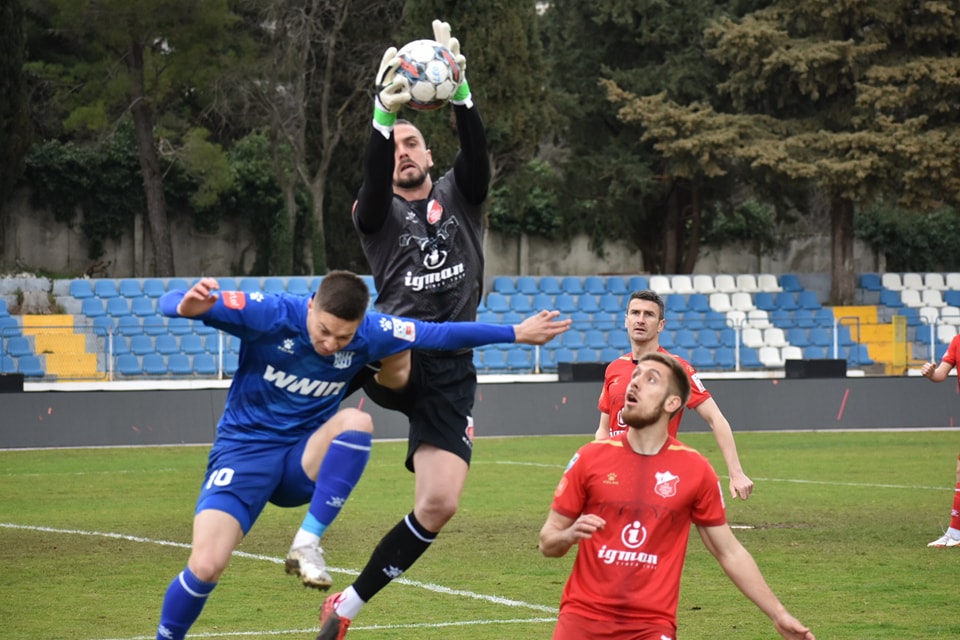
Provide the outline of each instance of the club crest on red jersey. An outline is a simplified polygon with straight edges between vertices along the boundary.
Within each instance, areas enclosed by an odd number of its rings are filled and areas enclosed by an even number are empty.
[[[655,493],[660,496],[666,498],[675,496],[677,492],[677,488],[680,478],[669,471],[655,473],[656,483],[654,489]]]

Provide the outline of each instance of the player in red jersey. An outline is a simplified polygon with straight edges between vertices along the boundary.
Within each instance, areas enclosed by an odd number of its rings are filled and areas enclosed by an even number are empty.
[[[937,548],[956,547],[960,548],[960,455],[958,455],[956,471],[956,483],[952,506],[950,525],[946,532],[939,538],[928,544],[928,546]],[[939,365],[932,362],[925,363],[921,369],[921,374],[934,382],[943,382],[960,360],[960,335],[953,338]],[[960,380],[958,380],[958,390],[960,390]]]
[[[605,439],[625,432],[627,428],[620,414],[624,405],[624,395],[636,362],[641,355],[654,352],[669,353],[659,345],[659,334],[664,330],[664,300],[652,289],[633,292],[629,299],[625,322],[632,348],[631,352],[610,363],[606,369],[604,383],[598,404],[600,423],[595,435],[596,439]],[[691,386],[691,395],[686,407],[695,411],[711,427],[727,466],[730,482],[729,486],[732,497],[747,500],[753,491],[754,483],[744,472],[741,466],[731,426],[691,365],[683,359],[673,354],[669,354],[676,358],[688,375]],[[677,437],[683,411],[682,407],[671,419],[669,427],[670,436]]]
[[[670,435],[668,424],[690,396],[689,378],[679,362],[665,353],[640,355],[625,394],[623,417],[629,428],[624,435],[585,444],[572,458],[556,490],[549,515],[540,533],[540,550],[546,557],[563,557],[575,543],[579,549],[563,593],[552,640],[675,640],[680,583],[691,523],[695,524],[704,543],[736,586],[770,618],[779,634],[788,640],[815,640],[812,632],[789,613],[768,586],[750,553],[740,544],[727,523],[719,479],[707,459]]]

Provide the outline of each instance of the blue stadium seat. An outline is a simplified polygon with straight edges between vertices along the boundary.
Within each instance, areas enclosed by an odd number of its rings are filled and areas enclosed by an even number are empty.
[[[104,301],[99,298],[93,297],[82,299],[81,306],[81,313],[90,318],[95,318],[106,315],[104,304]]]
[[[570,363],[575,362],[576,358],[575,352],[571,349],[566,347],[560,347],[553,350],[554,361],[558,364],[563,363]]]
[[[560,293],[555,296],[554,301],[554,309],[559,310],[561,313],[568,314],[572,313],[578,310],[576,297],[567,293]]]
[[[300,296],[307,296],[314,292],[309,288],[309,282],[305,277],[297,276],[291,276],[287,282],[287,292],[290,294]]]
[[[236,280],[232,277],[226,276],[228,277],[217,277],[218,284],[221,291],[234,291],[238,290]]]
[[[0,297],[0,317],[5,317],[10,315],[8,309],[6,300]]]
[[[712,369],[716,367],[715,356],[714,350],[702,346],[692,349],[691,353],[690,364],[695,368],[699,370]]]
[[[606,291],[611,294],[619,296],[623,296],[631,292],[630,291],[627,286],[627,282],[622,276],[607,276],[605,281],[606,287]]]
[[[193,321],[184,317],[175,317],[167,319],[167,330],[174,335],[185,335],[193,332]]]
[[[586,276],[583,280],[582,284],[584,292],[596,296],[602,295],[607,292],[605,280],[599,276]]]
[[[130,349],[131,353],[138,356],[142,356],[156,352],[154,338],[143,334],[130,337]]]
[[[509,296],[510,310],[522,314],[530,314],[534,309],[531,303],[530,296],[517,292]]]
[[[827,348],[820,346],[808,345],[803,348],[803,359],[824,359],[828,357],[827,352]]]
[[[163,280],[158,278],[149,278],[144,280],[143,285],[143,294],[151,298],[160,298],[166,291],[166,286]]]
[[[518,373],[522,372],[529,373],[533,371],[532,350],[519,347],[514,347],[507,350],[506,360],[507,368],[512,372]]]
[[[597,296],[586,293],[582,293],[577,298],[577,310],[589,313],[595,313],[601,311]]]
[[[612,347],[608,346],[603,348],[599,351],[599,356],[602,362],[607,363],[611,362],[619,358],[622,354],[622,352]]]
[[[178,353],[167,356],[167,370],[174,375],[192,375],[194,372],[192,361],[190,356],[182,353]]]
[[[203,339],[204,348],[207,353],[214,355],[219,355],[221,347],[221,336],[219,332],[206,335]],[[226,350],[226,341],[224,335],[223,349]]]
[[[780,286],[785,291],[794,292],[798,292],[804,289],[804,288],[800,282],[798,276],[794,274],[782,274],[779,279]]]
[[[621,300],[621,296],[610,293],[600,295],[598,299],[598,304],[601,311],[611,314],[617,314],[624,311],[624,306]]]
[[[687,295],[675,294],[666,295],[665,308],[666,311],[672,311],[678,313],[683,313],[688,310],[687,299]]]
[[[126,355],[130,354],[129,343],[129,339],[121,336],[113,336],[112,343],[108,348],[108,353],[112,353],[114,357],[122,355]]]
[[[223,372],[225,376],[233,376],[237,370],[239,365],[239,359],[237,354],[233,353],[224,353],[222,362]]]
[[[495,291],[487,294],[486,301],[486,308],[491,311],[499,314],[503,314],[510,310],[510,304],[507,298],[504,294]]]
[[[205,350],[201,336],[194,333],[192,334],[187,334],[180,337],[180,349],[182,353],[192,355],[204,352]]]
[[[816,313],[821,310],[799,309],[793,312],[785,312],[790,314],[792,321],[792,327],[804,329],[809,329],[819,325],[818,324]],[[781,328],[792,328],[787,326]]]
[[[544,293],[555,296],[561,293],[560,280],[553,276],[541,276],[538,282],[539,290]]]
[[[17,364],[19,372],[23,374],[25,378],[41,378],[45,376],[45,372],[42,360],[38,355],[26,355],[20,357]]]
[[[852,338],[850,325],[845,324],[839,324],[837,327],[837,342],[840,347],[851,347],[857,344]]]
[[[881,291],[883,288],[880,275],[875,273],[864,273],[860,275],[858,282],[859,287],[868,291]]]
[[[797,304],[801,309],[814,310],[820,309],[822,307],[814,291],[805,290],[797,293]]]
[[[15,358],[19,358],[35,354],[34,350],[28,337],[20,335],[8,338],[3,341],[4,349],[7,355]]]
[[[508,311],[500,315],[500,323],[502,324],[513,325],[520,324],[524,319],[523,315],[517,312],[512,311]]]
[[[119,293],[116,282],[111,279],[97,279],[93,281],[93,287],[94,295],[100,298],[105,299],[113,298],[119,295]]]
[[[244,277],[239,281],[238,290],[248,293],[254,293],[252,292],[262,291],[260,279],[256,277]]]
[[[606,332],[620,329],[621,315],[618,313],[609,313],[603,311],[593,314],[593,328]]]
[[[90,280],[82,279],[71,280],[70,282],[68,291],[70,296],[79,299],[86,299],[94,296],[93,287]]]
[[[579,295],[585,292],[580,278],[576,276],[564,276],[561,280],[560,285],[562,292],[574,295]]]
[[[763,368],[763,365],[759,358],[759,355],[757,349],[741,346],[740,360],[741,368],[755,369],[759,368]]]
[[[106,299],[106,314],[112,317],[117,318],[130,315],[130,304],[128,299],[123,297],[112,297]]]
[[[832,348],[833,344],[833,337],[831,331],[822,327],[818,327],[809,330],[808,338],[809,340],[809,344],[815,346]]]
[[[507,351],[497,348],[483,349],[483,370],[489,373],[506,373],[509,369],[507,362]]]
[[[165,357],[157,353],[150,353],[144,355],[142,359],[142,367],[144,375],[158,376],[162,376],[168,373]]]
[[[217,329],[208,325],[203,322],[193,322],[191,326],[193,333],[199,336],[202,336],[217,332]]]
[[[500,324],[500,314],[489,310],[485,310],[478,313],[477,320],[479,322],[491,324]]]
[[[627,282],[627,287],[630,293],[642,290],[646,290],[649,289],[649,279],[645,276],[640,275],[630,276]]]
[[[515,285],[518,292],[528,296],[534,295],[538,293],[539,289],[536,278],[529,276],[518,276],[516,279]]]
[[[275,276],[265,278],[263,282],[263,291],[274,294],[285,293],[286,291],[286,285],[283,279]]]
[[[113,319],[106,315],[102,315],[92,319],[92,330],[93,334],[99,337],[104,337],[113,333],[115,328]]]
[[[592,363],[597,362],[602,362],[599,353],[596,349],[591,349],[587,347],[582,347],[574,351],[575,362],[581,363],[588,362]]]
[[[143,295],[143,289],[142,284],[139,280],[132,278],[125,278],[120,280],[118,290],[120,295],[124,297],[131,298],[139,297]]]
[[[665,349],[670,350],[677,346],[675,342],[673,333],[669,331],[665,331],[660,333],[659,340],[659,344]]]
[[[131,354],[124,354],[117,357],[115,363],[115,371],[124,376],[139,376],[143,374],[142,366],[139,358]]]
[[[822,307],[814,312],[814,327],[808,327],[810,328],[819,327],[832,329],[835,322],[835,316],[832,309],[828,307]]]
[[[718,336],[720,347],[734,348],[736,346],[737,334],[735,329],[727,327],[718,330]]]
[[[146,296],[142,296],[130,299],[130,310],[133,315],[140,318],[155,316],[160,312],[154,299]]]
[[[585,346],[584,334],[580,331],[571,329],[560,335],[558,339],[561,346],[572,349],[577,349]]]
[[[15,359],[11,357],[3,354],[0,358],[0,373],[15,373],[17,370],[17,363]]]
[[[544,310],[550,310],[554,309],[554,297],[555,296],[540,292],[532,296],[531,303],[532,307],[537,311]]]
[[[716,368],[721,369],[736,369],[736,355],[734,349],[730,347],[724,347],[722,346],[714,350],[714,360]]]
[[[700,348],[701,347],[712,349],[720,348],[721,344],[719,338],[719,332],[712,329],[701,329],[696,333]],[[691,328],[689,323],[685,322],[685,328]]]
[[[803,348],[810,345],[808,334],[808,330],[803,328],[795,327],[787,330],[786,335],[787,341],[793,346]]]
[[[554,350],[542,347],[540,348],[539,355],[539,364],[541,372],[547,371],[551,372],[556,371],[557,365],[554,356]]]
[[[883,289],[880,293],[879,298],[879,303],[880,305],[892,308],[899,308],[904,306],[901,297],[900,292],[887,289]]]
[[[492,291],[495,292],[506,295],[516,293],[517,291],[513,278],[509,276],[497,276],[493,278]]]
[[[169,278],[166,282],[166,291],[172,291],[177,290],[186,291],[190,289],[192,285],[190,281],[184,278],[174,277],[176,278]]]
[[[608,345],[605,334],[601,331],[593,329],[584,332],[583,341],[584,345],[590,348],[600,350],[606,348]]]
[[[753,297],[755,306],[759,309],[770,312],[781,309],[776,300],[772,292],[760,291],[755,293]]]
[[[218,374],[219,370],[218,364],[215,357],[209,353],[201,353],[193,356],[192,362],[194,373],[201,376],[214,376]]]
[[[796,293],[786,290],[775,293],[775,299],[777,307],[783,309],[790,311],[794,311],[800,308],[799,304],[797,302]]]
[[[900,315],[907,318],[907,326],[912,327],[918,326],[923,323],[920,318],[919,309],[917,308],[904,307],[896,310],[896,315]]]
[[[180,345],[177,336],[170,334],[162,334],[155,337],[155,351],[163,355],[168,355],[180,352]]]
[[[675,345],[668,351],[675,356],[689,362],[690,358],[690,350],[679,346]]]
[[[115,328],[115,334],[128,337],[144,333],[143,328],[139,319],[129,315],[117,318]]]
[[[711,312],[712,310],[709,304],[709,297],[705,294],[699,293],[689,294],[687,300],[688,308],[692,311],[705,314]]]
[[[782,309],[777,308],[768,312],[768,318],[773,325],[785,330],[795,326],[793,313]]]
[[[674,332],[674,344],[682,348],[689,349],[693,349],[699,346],[698,335],[694,331],[684,328],[682,328]]]
[[[631,344],[625,330],[621,329],[616,331],[610,332],[607,334],[609,345],[622,353],[631,350]]]
[[[868,351],[867,346],[863,344],[858,344],[849,348],[848,356],[847,357],[848,365],[857,366],[866,366],[874,364],[874,362],[870,357]]]
[[[943,299],[946,304],[950,306],[956,306],[960,307],[960,291],[956,290],[947,290],[943,292]]]
[[[240,338],[234,335],[230,334],[225,334],[225,344],[224,349],[226,353],[239,354],[241,342]]]

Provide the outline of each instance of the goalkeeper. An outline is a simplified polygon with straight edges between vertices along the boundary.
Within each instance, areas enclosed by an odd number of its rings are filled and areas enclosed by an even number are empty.
[[[399,110],[411,100],[407,79],[395,74],[400,62],[392,46],[383,56],[377,78],[373,122],[365,157],[364,180],[355,203],[353,218],[378,291],[377,310],[432,321],[473,321],[476,317],[484,275],[483,236],[483,207],[489,189],[490,171],[484,127],[465,77],[451,100],[461,147],[450,170],[434,182],[430,173],[434,160],[421,132],[411,123],[397,118]],[[322,607],[319,640],[340,640],[363,605],[419,559],[457,510],[471,458],[474,428],[472,414],[477,382],[471,349],[448,351],[409,351],[384,361],[379,374],[363,386],[368,396],[383,407],[401,411],[410,419],[406,468],[415,474],[415,504],[380,541],[358,578],[345,591],[330,596]],[[466,62],[447,22],[433,21],[434,39],[450,49],[464,72]],[[409,385],[401,386],[409,373]]]

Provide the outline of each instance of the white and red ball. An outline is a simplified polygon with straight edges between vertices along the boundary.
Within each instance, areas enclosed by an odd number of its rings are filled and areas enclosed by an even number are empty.
[[[436,109],[447,103],[456,91],[461,81],[461,71],[452,52],[440,43],[433,40],[423,39],[407,43],[398,52],[401,62],[397,72],[409,80],[412,98],[408,106],[418,110],[427,111]]]

